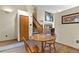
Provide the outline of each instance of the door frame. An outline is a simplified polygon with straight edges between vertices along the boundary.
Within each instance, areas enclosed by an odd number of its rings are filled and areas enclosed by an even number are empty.
[[[17,17],[17,41],[21,41],[20,36],[20,15],[27,16],[28,16],[29,22],[28,20],[29,24],[28,22],[29,26],[28,25],[29,29],[28,27],[29,33],[29,39],[31,39],[32,33],[32,26],[29,25],[32,24],[32,13],[24,11],[18,10]]]

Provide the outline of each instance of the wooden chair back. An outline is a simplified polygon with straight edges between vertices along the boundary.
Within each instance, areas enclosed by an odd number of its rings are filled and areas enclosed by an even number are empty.
[[[38,53],[39,51],[39,47],[36,45],[34,45],[32,46],[27,43],[28,42],[24,37],[23,39],[26,51],[30,53]]]

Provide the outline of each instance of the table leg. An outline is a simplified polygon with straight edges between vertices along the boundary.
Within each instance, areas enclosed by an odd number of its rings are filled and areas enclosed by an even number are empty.
[[[51,44],[49,44],[50,49],[49,51],[51,54]]]
[[[44,52],[44,49],[43,42],[41,42],[41,52]]]

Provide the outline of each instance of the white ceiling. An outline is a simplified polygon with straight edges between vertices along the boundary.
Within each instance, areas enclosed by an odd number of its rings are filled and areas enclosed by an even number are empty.
[[[35,7],[44,9],[44,10],[54,13],[63,11],[69,9],[73,7],[76,7],[76,5],[35,5]]]
[[[19,9],[24,10],[25,9],[26,11],[24,4],[23,6],[21,5],[0,5],[0,9],[8,8],[15,9],[13,10]]]
[[[28,11],[30,9],[32,9],[32,5],[0,5],[0,10],[3,9],[1,10],[9,8],[15,11],[17,10],[21,10]]]
[[[25,10],[25,11],[29,8],[36,7],[37,8],[41,8],[52,13],[60,12],[67,9],[77,6],[75,5],[0,5],[0,9],[9,8],[13,9],[14,10],[20,9],[21,10]]]

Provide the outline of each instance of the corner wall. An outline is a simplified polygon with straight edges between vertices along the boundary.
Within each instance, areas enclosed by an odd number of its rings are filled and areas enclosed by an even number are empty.
[[[16,12],[8,13],[6,13],[0,10],[0,41],[7,40],[16,39]],[[6,36],[7,34],[7,38]]]
[[[65,44],[69,46],[71,46],[75,48],[78,48],[79,50],[79,44],[75,42],[77,41],[75,40],[79,40],[79,23],[71,24],[62,24],[61,21],[62,19],[60,18],[64,15],[75,13],[79,12],[79,7],[74,7],[76,8],[72,8],[59,13],[57,13],[54,15],[55,23],[56,34],[57,38],[57,42]]]

